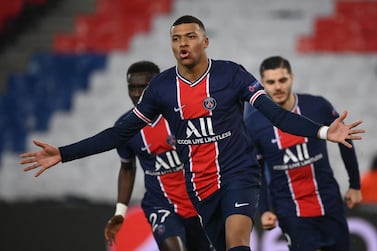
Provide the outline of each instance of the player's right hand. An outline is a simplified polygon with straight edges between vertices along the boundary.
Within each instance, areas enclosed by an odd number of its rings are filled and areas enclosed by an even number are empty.
[[[277,217],[275,214],[270,211],[267,211],[263,213],[261,217],[261,223],[264,230],[270,230],[276,227]]]
[[[105,228],[104,234],[105,236],[106,242],[107,240],[108,245],[113,245],[111,244],[116,243],[116,235],[119,231],[122,224],[124,220],[123,216],[119,215],[115,215],[117,216],[113,216],[108,222]]]
[[[41,150],[37,152],[27,152],[20,155],[21,159],[23,160],[19,163],[22,164],[28,164],[30,165],[25,168],[24,167],[24,171],[29,171],[35,169],[39,169],[35,175],[33,176],[37,177],[51,167],[61,162],[61,156],[58,148],[52,145],[47,144],[37,140],[33,140],[33,143],[37,146],[41,148]]]

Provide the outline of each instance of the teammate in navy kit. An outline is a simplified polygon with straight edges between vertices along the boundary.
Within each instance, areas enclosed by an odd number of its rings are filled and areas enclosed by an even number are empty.
[[[313,138],[292,135],[277,128],[258,111],[252,108],[247,108],[245,116],[246,126],[255,145],[262,164],[266,169],[262,188],[260,205],[262,226],[266,229],[271,229],[277,226],[277,221],[287,239],[291,251],[310,251],[319,250],[344,251],[349,250],[350,240],[341,194],[329,162],[329,158],[325,141]],[[261,81],[268,96],[286,110],[303,115],[321,124],[330,125],[339,115],[328,101],[324,97],[292,92],[293,75],[289,61],[279,56],[274,56],[265,59],[260,66]],[[361,201],[360,182],[358,163],[354,148],[348,148],[339,143],[340,152],[349,177],[349,188],[345,195],[345,202],[350,209]]]
[[[175,138],[175,145],[185,169],[186,184],[190,198],[202,218],[205,229],[216,250],[246,251],[250,250],[250,235],[253,225],[253,218],[257,205],[260,186],[260,167],[253,153],[254,147],[248,137],[243,119],[244,102],[248,102],[270,119],[278,127],[291,133],[309,137],[321,138],[351,146],[346,139],[362,139],[357,135],[365,130],[354,128],[363,122],[357,121],[348,125],[342,124],[346,116],[346,111],[328,127],[320,125],[297,114],[289,112],[279,107],[266,96],[262,86],[255,78],[240,65],[230,61],[208,59],[206,52],[209,42],[203,23],[195,17],[187,15],[179,18],[173,23],[170,30],[172,50],[178,65],[163,72],[154,78],[131,113],[118,125],[103,131],[94,136],[73,144],[58,148],[38,141],[33,142],[43,150],[36,152],[23,153],[21,164],[31,163],[23,170],[28,171],[40,167],[35,176],[38,176],[56,163],[69,161],[113,149],[125,143],[144,126],[151,122],[160,114],[168,121]]]
[[[118,179],[118,197],[115,214],[108,223],[105,229],[105,238],[111,244],[115,241],[115,237],[123,222],[128,206],[132,192],[136,173],[136,166],[135,155],[138,159],[145,175],[144,183],[146,192],[142,201],[142,208],[151,226],[155,239],[161,251],[181,251],[212,250],[197,213],[188,196],[185,186],[185,181],[182,164],[175,150],[175,146],[170,144],[171,133],[168,122],[160,115],[156,120],[142,129],[140,133],[131,138],[127,144],[120,146],[117,150],[121,160],[121,166]],[[160,73],[159,67],[154,63],[147,61],[140,61],[131,65],[127,71],[128,93],[131,100],[136,105],[142,93],[152,78]],[[115,124],[120,123],[130,111],[120,117]]]

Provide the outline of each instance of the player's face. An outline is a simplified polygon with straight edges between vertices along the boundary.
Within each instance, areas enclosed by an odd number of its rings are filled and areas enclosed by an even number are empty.
[[[205,51],[208,46],[208,39],[205,33],[198,24],[194,23],[190,23],[188,24],[183,24],[172,26],[171,31],[171,41],[173,53],[177,61],[178,65],[190,68],[193,68],[203,60],[207,61],[207,57]]]
[[[134,105],[136,105],[145,88],[147,87],[151,78],[151,74],[147,72],[140,72],[136,73],[133,73],[129,74],[128,79],[128,94]]]
[[[293,96],[292,93],[293,75],[288,72],[286,68],[278,68],[276,69],[264,70],[262,78],[262,83],[267,94],[271,97],[273,101],[280,105],[284,107],[290,100]]]

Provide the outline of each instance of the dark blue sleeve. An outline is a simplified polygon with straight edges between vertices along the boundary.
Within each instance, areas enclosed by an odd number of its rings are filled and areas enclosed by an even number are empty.
[[[356,154],[352,141],[348,140],[347,141],[347,142],[353,145],[353,147],[352,148],[348,148],[346,147],[342,144],[338,144],[343,162],[346,168],[349,179],[349,187],[355,189],[360,189],[360,176],[358,162],[356,155]]]
[[[354,146],[351,140],[346,141],[352,145],[354,147],[350,148],[346,147],[342,144],[338,144],[342,160],[345,166],[349,179],[349,187],[355,189],[360,189],[360,176],[358,162]],[[324,122],[325,125],[328,125],[336,119],[339,115],[334,108],[330,102],[323,98],[322,97],[324,109],[327,111],[322,114],[327,115],[326,118]]]
[[[264,212],[269,211],[273,211],[271,201],[269,187],[270,180],[270,176],[268,168],[263,160],[259,160],[259,164],[261,165],[262,169],[262,177],[261,184],[260,197],[258,209],[261,216]]]
[[[113,127],[106,129],[99,133],[93,136],[72,144],[60,147],[59,148],[60,153],[62,158],[62,162],[65,162],[86,157],[92,155],[111,150],[120,146],[125,143],[134,135],[140,131],[146,124],[144,121],[139,118],[131,111],[124,119],[118,123]]]
[[[257,109],[277,127],[282,130],[289,133],[300,136],[318,138],[317,135],[319,129],[321,125],[301,115],[287,111],[275,103],[268,97],[265,95],[261,95],[254,101],[254,107]]]

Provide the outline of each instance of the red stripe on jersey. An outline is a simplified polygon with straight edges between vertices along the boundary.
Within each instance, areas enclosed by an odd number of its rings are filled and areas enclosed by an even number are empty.
[[[250,99],[249,103],[252,105],[254,105],[255,100],[261,95],[265,95],[265,91],[264,90],[260,90],[256,92]]]
[[[219,189],[220,186],[219,169],[217,161],[218,154],[217,147],[217,142],[211,143],[189,146],[191,159],[191,170],[193,174],[192,181],[195,189],[200,200],[204,199],[214,192]],[[210,116],[212,113],[204,108],[203,103],[206,98],[210,97],[209,90],[209,73],[204,77],[201,80],[191,85],[179,78],[178,79],[178,99],[180,102],[179,106],[181,107],[181,115],[183,119],[187,119]]]
[[[317,189],[314,174],[313,165],[307,165],[302,167],[289,170],[287,172],[289,177],[290,185],[292,196],[296,204],[297,214],[298,217],[311,217],[323,215],[323,211],[322,204],[317,194]]]
[[[162,153],[168,151],[173,150],[173,146],[172,146],[167,143],[167,139],[170,133],[170,130],[167,123],[165,119],[160,116],[160,117],[153,125],[149,125],[145,127],[141,130],[142,137],[147,148],[149,153],[161,154]]]
[[[296,204],[297,216],[302,217],[320,216],[324,213],[321,200],[318,195],[317,185],[313,168],[311,164],[300,167],[286,170],[292,198]],[[291,153],[295,155],[296,161],[302,161],[309,157],[307,151],[305,143],[307,140],[303,137],[294,135],[284,132],[277,128],[274,129],[278,140],[279,148],[283,150],[291,146],[296,145],[296,153]],[[298,108],[293,112],[300,113]],[[291,155],[286,157],[292,159]]]
[[[178,172],[170,173],[159,177],[163,189],[166,195],[170,200],[171,203],[175,205],[175,212],[179,215],[185,218],[196,216],[197,212],[188,196],[185,183],[185,179],[183,171]]]
[[[164,192],[166,197],[175,205],[175,211],[183,217],[191,217],[197,215],[197,213],[191,202],[189,198],[186,190],[185,179],[184,175],[183,170],[175,172],[166,174],[159,176],[160,185]],[[170,133],[170,129],[166,120],[161,116],[155,122],[154,124],[144,127],[141,132],[144,143],[147,148],[149,153],[158,154],[173,150],[173,146],[172,146],[167,143],[167,139]]]
[[[298,144],[302,144],[306,142],[305,138],[300,136],[293,135],[276,128],[275,132],[277,135],[279,147],[280,149],[284,149],[291,146]]]
[[[208,75],[195,85],[191,85],[178,78],[179,90],[179,97],[182,117],[186,119],[199,117],[204,116],[209,116],[210,112],[203,107],[203,101],[208,97],[207,88],[207,83]]]
[[[142,120],[147,123],[151,123],[152,121],[148,118],[146,117],[141,113],[140,112],[137,108],[134,108],[133,110],[134,114]]]
[[[195,145],[191,145],[191,156],[195,156],[191,161],[191,169],[194,174],[192,180],[194,184],[194,187],[198,194],[199,199],[202,200],[206,198],[219,189],[219,174],[217,162],[217,150],[216,143],[209,143],[211,144]]]

